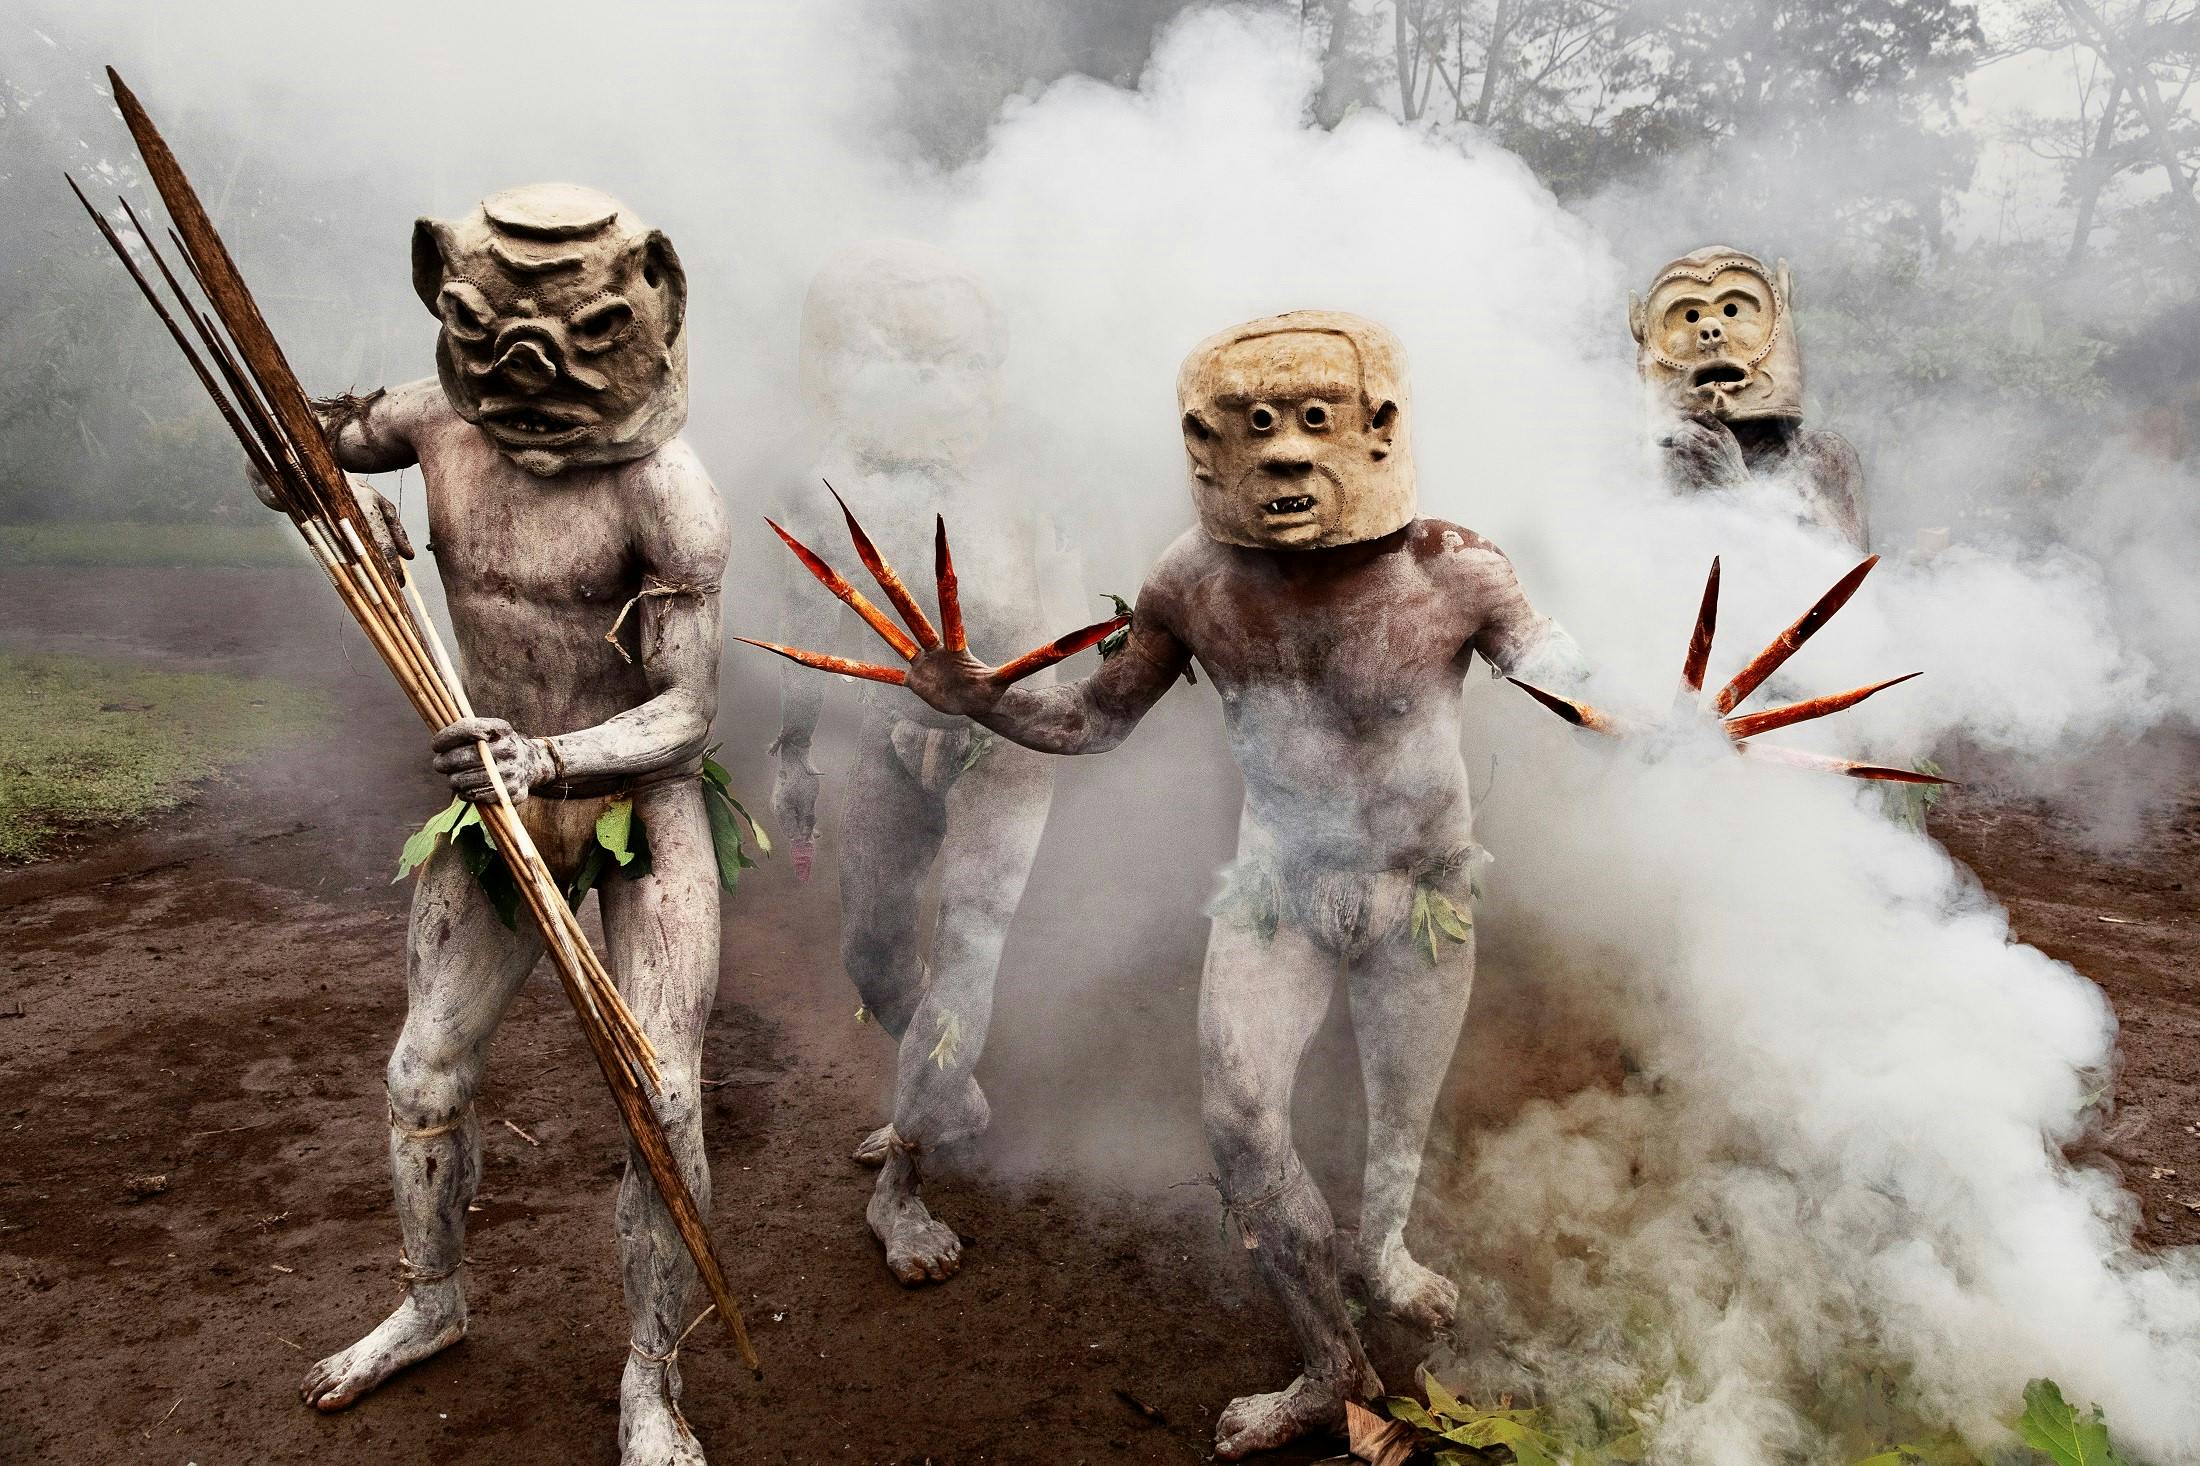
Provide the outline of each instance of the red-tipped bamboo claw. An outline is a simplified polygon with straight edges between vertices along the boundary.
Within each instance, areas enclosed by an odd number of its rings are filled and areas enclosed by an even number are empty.
[[[1684,661],[1681,685],[1683,695],[1692,698],[1700,694],[1712,646],[1716,626],[1721,570],[1720,559],[1715,556],[1711,564],[1696,623]]]
[[[1750,742],[1737,745],[1744,755],[1765,761],[1868,780],[1917,784],[1948,785],[1955,781],[1906,769],[1874,765],[1809,751]]]
[[[907,675],[905,671],[744,637],[735,637],[736,641],[761,648],[806,666],[840,675],[898,685],[905,684]]]
[[[1915,672],[1840,693],[1747,715],[1737,715],[1726,720],[1724,726],[1730,737],[1738,742],[1765,732],[1836,713],[1863,701],[1876,693],[1922,674]]]
[[[867,598],[827,563],[767,516],[766,522],[808,571],[839,599],[853,610],[905,659],[912,659],[918,654],[919,646]]]
[[[1129,617],[1116,616],[1074,631],[999,667],[993,674],[993,679],[1000,684],[1013,683],[1095,645],[1117,630],[1129,625]]]
[[[1713,704],[1725,732],[1741,752],[1762,760],[1864,779],[1923,784],[1947,784],[1953,781],[1931,775],[1750,742],[1757,735],[1838,712],[1920,674],[1913,673],[1839,693],[1750,714],[1729,717],[1733,707],[1763,683],[1849,600],[1879,558],[1873,555],[1851,570],[1719,692]],[[1693,704],[1700,695],[1715,632],[1721,567],[1714,558],[1684,661],[1680,703]],[[1587,704],[1558,695],[1511,677],[1507,678],[1571,725],[1618,737],[1627,731],[1623,722]]]
[[[1622,730],[1618,721],[1590,705],[1556,695],[1517,678],[1507,677],[1508,681],[1519,687],[1570,724],[1612,736],[1619,736]]]
[[[920,645],[927,650],[940,646],[939,634],[914,596],[881,554],[836,490],[827,482],[825,486],[840,506],[853,543],[863,563],[896,608]]]
[[[945,648],[950,651],[967,650],[966,630],[959,595],[959,582],[952,561],[943,516],[935,515],[935,568],[936,584]]]
[[[966,633],[957,580],[943,519],[935,517],[935,570],[942,629],[936,629],[910,591],[883,556],[835,490],[827,483],[842,511],[857,553],[913,634],[906,634],[822,559],[771,519],[765,520],[810,574],[864,619],[905,661],[913,662],[927,650],[967,651]],[[1000,686],[1016,682],[1099,643],[1131,621],[1119,615],[1067,634],[992,671],[989,677]],[[884,683],[907,685],[906,671],[744,637],[734,638],[812,668]]]
[[[1842,577],[1810,609],[1745,666],[1719,693],[1714,705],[1716,713],[1723,718],[1779,668],[1843,607],[1880,559],[1873,554]]]

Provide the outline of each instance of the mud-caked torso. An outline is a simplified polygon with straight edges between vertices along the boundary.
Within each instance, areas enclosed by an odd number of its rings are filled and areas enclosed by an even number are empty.
[[[1508,565],[1480,538],[1439,521],[1419,520],[1391,537],[1334,550],[1276,552],[1227,546],[1193,533],[1177,542],[1148,586],[1147,597],[1214,683],[1246,790],[1244,850],[1288,868],[1376,871],[1427,868],[1471,845],[1471,812],[1460,744],[1462,683],[1478,637],[1494,615],[1514,614],[1517,591]]]
[[[652,693],[638,652],[639,618],[630,612],[620,633],[625,653],[606,638],[630,601],[650,587],[681,588],[684,574],[676,548],[684,538],[664,518],[715,507],[682,503],[703,475],[690,450],[678,438],[633,461],[539,477],[516,466],[477,428],[458,417],[438,396],[418,408],[410,432],[426,488],[432,548],[472,700],[478,710],[543,736],[593,726],[648,700]],[[700,592],[717,593],[715,579]]]

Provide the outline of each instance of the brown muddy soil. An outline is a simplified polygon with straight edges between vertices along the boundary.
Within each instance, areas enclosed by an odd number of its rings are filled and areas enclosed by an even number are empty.
[[[294,1394],[306,1366],[368,1328],[397,1296],[379,1072],[403,1012],[399,955],[406,891],[388,880],[401,837],[442,802],[409,712],[312,580],[273,572],[14,572],[0,583],[0,641],[279,674],[329,687],[342,716],[322,737],[244,769],[156,828],[82,833],[61,858],[0,878],[0,1462],[611,1462],[625,1337],[611,1242],[612,1189],[624,1156],[616,1119],[554,983],[538,975],[499,1035],[483,1100],[484,1190],[469,1238],[472,1337],[341,1416],[316,1416]],[[1192,1462],[1206,1459],[1214,1414],[1233,1394],[1283,1384],[1294,1365],[1282,1328],[1221,1225],[1197,1125],[1192,1018],[1203,924],[1181,870],[1221,863],[1237,792],[1226,775],[1154,779],[1101,761],[1064,773],[1056,818],[1007,955],[984,1076],[997,1120],[983,1147],[928,1185],[936,1209],[968,1238],[964,1274],[945,1287],[909,1293],[886,1277],[860,1215],[870,1178],[845,1156],[880,1115],[892,1058],[840,975],[830,846],[807,888],[774,861],[730,902],[707,1070],[715,1232],[767,1367],[759,1384],[707,1333],[684,1356],[689,1416],[719,1462]],[[2125,1055],[2107,1153],[2143,1199],[2151,1243],[2200,1241],[2200,1008],[2193,985],[2200,804],[2189,801],[2121,858],[2084,854],[2044,811],[1973,795],[1950,803],[1935,828],[2012,908],[2020,934],[2100,980],[2123,1018]],[[1470,1125],[1613,1068],[1616,1054],[1537,1054],[1533,991],[1502,971],[1485,971],[1459,1069],[1481,1081],[1453,1107]],[[1326,1189],[1349,1208],[1357,1102],[1340,1028],[1319,1039],[1299,1121]],[[731,661],[724,728],[737,781],[762,801],[776,694],[764,670]],[[1097,871],[1071,835],[1110,823],[1167,834],[1172,857]],[[1378,1326],[1376,1360],[1394,1384],[1409,1380],[1418,1341]],[[1211,713],[1187,700],[1140,737],[1164,748]],[[1310,1462],[1335,1444],[1270,1457]]]

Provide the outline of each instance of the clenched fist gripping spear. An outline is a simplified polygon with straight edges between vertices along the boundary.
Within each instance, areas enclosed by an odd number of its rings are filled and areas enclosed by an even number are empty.
[[[1083,681],[1033,688],[1017,679],[1112,633],[1119,620],[1088,627],[997,669],[964,647],[944,527],[936,540],[944,628],[934,630],[851,518],[857,550],[907,624],[905,632],[802,546],[795,553],[897,651],[903,666],[863,665],[778,645],[768,649],[822,669],[904,685],[926,702],[1038,750],[1091,754],[1115,747],[1196,658],[1216,685],[1247,792],[1238,852],[1213,906],[1200,1013],[1203,1112],[1228,1215],[1291,1323],[1304,1370],[1285,1390],[1236,1399],[1217,1421],[1217,1453],[1234,1459],[1343,1422],[1346,1403],[1381,1391],[1346,1310],[1341,1274],[1350,1270],[1375,1308],[1431,1330],[1450,1321],[1458,1290],[1409,1254],[1403,1236],[1434,1104],[1463,1022],[1473,975],[1472,882],[1478,865],[1460,737],[1462,680],[1475,654],[1525,682],[1569,686],[1584,670],[1572,638],[1530,606],[1506,557],[1463,527],[1417,516],[1403,352],[1384,328],[1344,313],[1303,311],[1233,327],[1195,348],[1179,375],[1179,408],[1200,524],[1172,544],[1141,588],[1124,648]],[[1356,1256],[1343,1259],[1329,1209],[1295,1152],[1289,1118],[1298,1065],[1344,971],[1369,1103],[1367,1164]],[[1543,693],[1585,726],[1611,723],[1594,709]]]

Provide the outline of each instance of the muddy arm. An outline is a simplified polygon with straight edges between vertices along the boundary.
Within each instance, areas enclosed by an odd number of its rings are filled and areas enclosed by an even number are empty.
[[[722,639],[720,591],[729,548],[729,535],[718,493],[690,454],[675,444],[640,471],[641,502],[637,506],[644,593],[636,604],[638,659],[653,695],[647,701],[602,723],[543,740],[556,765],[555,779],[581,786],[614,785],[675,767],[698,756],[707,744],[718,701],[717,685]]]
[[[1868,525],[1861,460],[1855,448],[1841,435],[1829,431],[1807,430],[1798,445],[1797,458],[1815,520],[1840,534],[1859,550],[1868,549]]]
[[[1468,644],[1498,671],[1556,691],[1578,688],[1587,682],[1590,668],[1576,641],[1554,620],[1533,609],[1507,556],[1477,536],[1452,554],[1450,568],[1457,579],[1459,593],[1471,597],[1482,609],[1481,625]]]
[[[907,686],[936,709],[969,717],[1010,740],[1042,752],[1069,754],[1102,753],[1118,746],[1189,665],[1190,653],[1171,631],[1151,581],[1139,598],[1136,617],[1126,644],[1090,676],[1076,682],[1043,686],[998,684],[992,670],[966,652],[929,651],[911,664]]]

